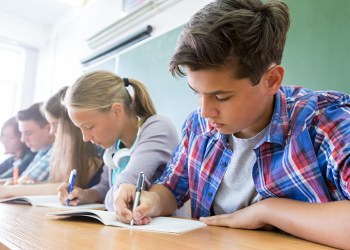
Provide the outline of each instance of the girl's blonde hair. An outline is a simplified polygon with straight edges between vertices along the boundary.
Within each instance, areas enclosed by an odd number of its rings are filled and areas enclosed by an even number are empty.
[[[49,178],[50,182],[60,182],[67,181],[69,177],[70,172],[74,167],[78,173],[76,181],[76,185],[83,188],[87,188],[90,181],[89,173],[96,173],[101,166],[101,160],[98,155],[96,147],[90,142],[84,142],[79,128],[74,125],[70,119],[65,108],[60,102],[66,93],[67,87],[64,87],[48,100],[44,105],[45,110],[54,117],[59,120],[58,125],[57,133],[53,149],[53,156],[51,164],[51,169]]]
[[[155,115],[156,111],[152,100],[144,84],[134,79],[123,79],[113,73],[106,71],[94,71],[86,74],[80,77],[68,90],[64,99],[63,104],[68,108],[86,111],[89,110],[94,110],[105,111],[109,110],[113,103],[123,103],[127,111],[127,114],[135,114],[139,119],[141,124],[151,116]],[[134,94],[132,98],[126,87],[130,85],[133,89]]]

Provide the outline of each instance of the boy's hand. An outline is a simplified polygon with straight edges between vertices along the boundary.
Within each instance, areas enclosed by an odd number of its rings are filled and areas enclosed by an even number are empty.
[[[242,209],[230,214],[225,214],[208,217],[201,217],[200,220],[201,221],[208,225],[219,226],[223,226],[232,228],[249,229],[256,229],[261,228],[268,229],[272,229],[272,226],[266,224],[260,219],[261,209],[259,202],[252,205]]]
[[[128,223],[134,218],[134,223],[140,225],[147,224],[151,222],[151,215],[156,203],[156,197],[152,192],[142,191],[141,192],[140,204],[135,210],[133,214],[132,210],[136,187],[130,184],[122,184],[118,190],[115,194],[114,205],[117,212],[118,218],[121,222]]]
[[[17,184],[34,184],[35,182],[31,177],[27,176],[23,176],[19,178],[17,182],[19,183]]]

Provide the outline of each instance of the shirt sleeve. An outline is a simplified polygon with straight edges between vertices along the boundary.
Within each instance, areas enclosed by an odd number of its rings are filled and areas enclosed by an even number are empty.
[[[327,171],[326,175],[328,180],[330,181],[329,185],[331,190],[334,190],[331,194],[335,200],[342,199],[350,199],[350,99],[338,105],[334,105],[327,108],[322,116],[319,120],[317,129],[316,144],[319,137],[321,141],[318,153],[318,160],[321,165],[327,165]]]
[[[188,159],[188,155],[189,139],[192,123],[194,118],[194,114],[191,114],[185,122],[182,128],[182,137],[179,144],[176,149],[171,160],[168,163],[162,175],[158,179],[155,183],[164,185],[166,187],[172,192],[177,202],[178,208],[182,207],[185,202],[189,199],[189,192]]]
[[[115,210],[114,206],[110,205],[114,203],[114,195],[121,184],[126,183],[136,184],[139,172],[144,172],[145,176],[145,189],[148,189],[151,184],[160,176],[164,169],[166,164],[170,159],[173,152],[178,143],[178,138],[175,126],[173,124],[168,118],[156,115],[147,119],[147,121],[141,126],[136,145],[132,150],[130,159],[124,171],[118,175],[113,186],[106,196],[105,202],[107,210]]]
[[[48,179],[50,171],[50,164],[52,153],[52,147],[45,152],[47,153],[42,154],[38,153],[33,160],[26,170],[22,173],[21,177],[26,176],[30,178],[36,182],[45,181]]]
[[[13,167],[14,158],[13,156],[3,161],[0,165],[0,178],[8,178],[12,177]]]
[[[103,171],[101,175],[101,177],[99,183],[89,189],[95,189],[99,194],[101,201],[103,201],[104,200],[107,193],[110,188],[109,175],[109,169],[105,164],[103,167]]]

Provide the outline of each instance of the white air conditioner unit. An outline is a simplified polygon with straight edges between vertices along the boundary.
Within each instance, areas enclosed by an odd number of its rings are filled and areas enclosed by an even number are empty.
[[[151,0],[127,15],[126,16],[118,20],[112,24],[91,37],[87,39],[87,43],[91,49],[95,49],[103,45],[108,44],[108,42],[117,37],[123,37],[123,33],[129,30],[137,24],[151,17],[167,8],[173,4],[178,2],[182,0]]]

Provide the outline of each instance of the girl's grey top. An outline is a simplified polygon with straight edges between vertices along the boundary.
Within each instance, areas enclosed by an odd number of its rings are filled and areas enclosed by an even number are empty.
[[[175,126],[168,118],[158,115],[154,115],[146,120],[146,122],[141,126],[136,144],[133,147],[130,153],[131,155],[127,166],[117,177],[113,187],[111,183],[111,176],[112,170],[105,165],[101,178],[100,183],[91,188],[98,191],[98,192],[102,200],[105,196],[105,204],[108,211],[115,211],[114,204],[114,196],[120,185],[124,183],[136,184],[139,172],[144,172],[145,178],[144,189],[148,189],[153,182],[160,176],[171,157],[179,141]]]

